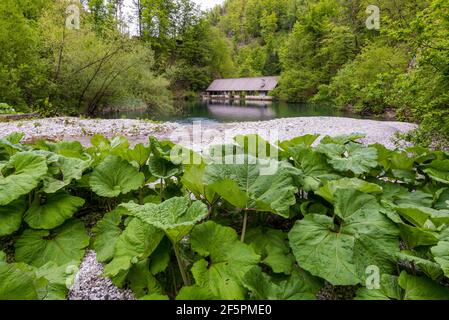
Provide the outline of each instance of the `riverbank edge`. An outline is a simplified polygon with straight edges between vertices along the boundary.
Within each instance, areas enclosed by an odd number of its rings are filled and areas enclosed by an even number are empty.
[[[380,143],[394,150],[401,142],[397,135],[405,134],[418,128],[418,125],[410,123],[333,117],[310,117],[286,118],[266,121],[227,123],[196,122],[191,124],[167,122],[157,123],[141,120],[116,119],[112,120],[96,119],[87,119],[68,117],[58,117],[56,118],[49,118],[4,122],[0,123],[0,139],[14,132],[21,132],[25,133],[24,142],[31,143],[37,140],[44,139],[51,141],[80,141],[83,145],[90,146],[90,138],[97,134],[103,135],[109,138],[121,135],[127,137],[131,144],[147,143],[150,135],[162,140],[170,140],[177,143],[182,139],[184,146],[198,149],[194,138],[198,136],[208,136],[207,141],[200,141],[206,147],[221,139],[223,143],[232,142],[232,138],[238,135],[253,134],[258,134],[272,142],[287,140],[307,134],[317,134],[323,137],[327,135],[332,136],[346,135],[356,133],[367,135],[361,142],[365,144]],[[188,145],[191,141],[192,146]]]

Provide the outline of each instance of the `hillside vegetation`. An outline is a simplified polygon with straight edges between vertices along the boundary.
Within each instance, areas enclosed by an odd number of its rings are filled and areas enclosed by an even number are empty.
[[[216,7],[210,14],[210,19],[232,42],[237,76],[281,75],[280,85],[275,95],[281,99],[293,102],[306,102],[327,103],[339,108],[348,108],[364,114],[381,114],[393,108],[400,119],[422,123],[422,129],[415,138],[422,144],[437,140],[447,146],[449,129],[448,87],[449,43],[449,3],[443,0],[347,0],[227,0],[222,7]],[[367,28],[366,22],[372,12],[366,12],[370,4],[380,8],[380,30]]]
[[[449,70],[449,3],[444,0],[228,0],[204,14],[191,0],[137,0],[133,26],[127,26],[120,14],[124,2],[117,0],[82,0],[80,30],[66,29],[67,3],[61,0],[5,0],[0,2],[0,102],[17,111],[37,111],[44,115],[67,114],[96,114],[106,108],[143,106],[153,110],[171,110],[173,98],[190,98],[205,90],[213,78],[280,75],[280,85],[273,94],[280,99],[292,102],[308,102],[331,105],[364,114],[379,114],[394,111],[399,119],[421,123],[421,130],[413,134],[414,141],[427,145],[448,147],[449,117]],[[380,17],[379,29],[367,28],[375,11],[373,6],[378,6]],[[129,34],[123,31],[128,29],[139,29]]]

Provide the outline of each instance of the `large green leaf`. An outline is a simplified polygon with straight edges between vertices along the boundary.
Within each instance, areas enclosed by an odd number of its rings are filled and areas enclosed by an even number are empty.
[[[275,279],[264,273],[263,273],[259,267],[255,267],[246,273],[244,280],[244,285],[251,291],[251,296],[257,300],[315,300],[317,292],[322,288],[322,283],[305,272],[301,270],[295,270],[289,278],[285,279]]]
[[[216,197],[216,194],[211,187],[205,185],[204,180],[204,176],[206,168],[206,164],[204,163],[197,165],[194,164],[186,166],[182,179],[182,184],[183,182],[184,187],[193,193],[197,199],[201,199],[203,196],[209,203],[213,203]]]
[[[134,218],[129,223],[123,233],[119,237],[116,242],[112,261],[105,266],[105,274],[111,277],[115,277],[122,271],[126,271],[130,269],[132,265],[137,263],[142,260],[148,258],[156,249],[164,236],[164,233],[156,228],[141,221],[140,219]]]
[[[430,208],[415,206],[400,206],[395,209],[401,216],[414,226],[419,227],[425,227],[431,223],[432,223],[438,226],[445,224],[449,224],[449,210],[437,210]]]
[[[360,279],[357,275],[356,268],[353,262],[354,236],[333,232],[334,226],[332,218],[320,215],[308,215],[302,220],[297,222],[289,234],[290,243],[294,254],[300,266],[314,275],[322,277],[334,285],[354,285],[360,283]]]
[[[10,159],[3,167],[0,172],[0,206],[4,206],[8,204],[22,196],[27,194],[37,187],[38,184],[41,180],[48,170],[45,157],[29,152],[22,152],[14,155]]]
[[[409,248],[414,248],[420,246],[427,246],[436,245],[438,242],[438,233],[433,230],[422,228],[414,227],[406,224],[400,223],[398,227],[400,231],[401,237],[406,243]]]
[[[338,179],[341,178],[327,162],[326,156],[317,152],[310,147],[301,144],[288,148],[287,154],[294,160],[295,166],[303,172],[303,175],[299,177],[302,187],[306,191],[316,191],[326,181]]]
[[[425,192],[421,190],[417,190],[413,192],[411,192],[405,187],[401,185],[389,182],[379,181],[377,183],[383,188],[383,192],[380,198],[385,201],[389,202],[398,206],[413,206],[430,207],[432,206],[433,198],[432,194]]]
[[[133,148],[135,149],[129,149],[127,152],[123,157],[131,163],[135,162],[134,163],[139,167],[143,167],[147,162],[150,156],[151,152],[150,148],[146,147],[142,144],[138,144]]]
[[[49,230],[58,227],[64,223],[67,219],[72,218],[75,213],[84,205],[85,201],[81,198],[72,196],[66,193],[57,193],[52,195],[38,196],[25,214],[24,219],[29,226],[34,229],[42,229]]]
[[[254,248],[255,252],[262,257],[262,263],[268,266],[276,273],[280,273],[291,274],[295,260],[288,245],[287,234],[279,230],[259,227],[248,230],[244,241],[249,244]]]
[[[66,300],[69,288],[73,285],[76,276],[76,272],[78,272],[78,262],[74,261],[60,266],[53,262],[50,262],[43,266],[39,268],[35,268],[35,273],[38,278],[44,278],[47,282],[45,289],[44,295],[41,295],[43,300]]]
[[[26,204],[24,199],[18,199],[5,206],[0,207],[0,237],[4,236],[9,235],[15,232],[20,228],[22,221],[22,217],[26,209]]]
[[[159,141],[153,137],[150,137],[150,142],[151,156],[148,163],[151,174],[158,178],[166,179],[177,175],[181,173],[181,169],[180,165],[174,163],[172,157],[172,151],[175,145],[169,141]]]
[[[43,178],[44,182],[43,191],[47,193],[55,193],[63,188],[67,186],[75,180],[77,181],[81,179],[83,174],[91,165],[91,161],[76,158],[64,157],[59,155],[53,154],[47,154],[48,174]]]
[[[311,147],[320,136],[319,135],[315,135],[309,134],[310,135],[306,135],[294,138],[290,140],[283,141],[278,143],[279,147],[280,147],[285,150],[289,150],[297,146],[303,145],[304,146]]]
[[[428,168],[424,169],[424,171],[429,177],[435,181],[440,182],[444,184],[448,184],[449,186],[449,160],[435,160],[430,164]]]
[[[141,173],[134,167],[125,160],[117,156],[107,156],[94,170],[90,178],[90,185],[93,191],[99,196],[112,198],[138,189],[143,186],[145,179],[144,175]]]
[[[215,222],[210,221],[203,224],[196,226],[192,233],[191,240],[192,249],[200,255],[208,260],[203,259],[198,261],[193,265],[192,270],[197,286],[204,288],[208,288],[217,298],[226,300],[241,299],[245,299],[246,291],[243,285],[243,278],[247,272],[259,263],[260,258],[251,247],[239,241],[237,234],[234,229],[216,224]]]
[[[89,156],[86,153],[85,149],[82,144],[78,141],[62,141],[55,143],[47,141],[43,141],[46,147],[44,149],[55,153],[64,157],[80,159],[85,160],[89,160]]]
[[[294,178],[301,173],[286,162],[271,162],[278,169],[271,175],[262,175],[262,167],[260,163],[252,164],[252,158],[248,156],[248,163],[244,164],[221,164],[215,163],[207,166],[203,181],[228,202],[241,209],[255,209],[259,211],[271,212],[287,218],[290,216],[290,207],[296,203],[296,199],[295,195],[298,190],[294,182]]]
[[[356,300],[403,300],[403,290],[399,286],[398,282],[398,278],[399,277],[385,274],[382,274],[380,281],[380,288],[362,288],[358,289],[355,299]]]
[[[113,258],[114,254],[115,246],[122,232],[120,226],[122,219],[122,212],[125,209],[117,209],[105,214],[102,220],[98,221],[93,230],[95,234],[94,247],[97,254],[97,260],[100,262],[108,262]]]
[[[137,217],[146,223],[164,231],[173,243],[177,243],[183,239],[193,229],[194,225],[202,220],[207,216],[208,212],[207,206],[201,202],[197,201],[191,203],[187,198],[181,197],[174,197],[158,205],[150,203],[141,206],[134,203],[123,204],[122,207],[126,208],[131,214]]]
[[[324,154],[328,157],[328,162],[335,170],[342,172],[352,172],[357,175],[367,173],[378,165],[377,158],[378,160],[377,149],[370,147],[364,147],[359,144],[351,142],[345,145],[329,144],[322,144],[317,147],[317,151],[318,151]]]
[[[438,196],[438,198],[435,204],[435,208],[438,209],[445,209],[449,210],[449,188],[444,188],[446,189],[442,189]]]
[[[87,150],[90,154],[94,156],[96,165],[108,156],[113,155],[118,156],[122,156],[128,152],[129,148],[129,142],[126,137],[120,136],[115,137],[110,140],[105,137],[101,135],[94,135],[91,141],[92,147]]]
[[[431,250],[432,253],[436,262],[439,264],[443,271],[445,276],[449,278],[449,239],[445,240],[439,242],[437,246],[434,246]]]
[[[146,296],[148,297],[149,294],[156,295],[154,294],[163,295],[163,290],[155,277],[150,273],[149,269],[148,260],[144,260],[137,263],[132,266],[127,275],[127,279],[132,290],[136,298],[140,298]]]
[[[334,285],[354,285],[363,281],[367,266],[376,265],[384,272],[391,271],[394,253],[399,251],[398,231],[392,222],[380,212],[381,208],[374,197],[355,190],[338,190],[335,196],[335,213],[339,219],[339,225],[335,224],[335,219],[321,215],[308,215],[302,220],[297,222],[289,234],[290,244],[297,261],[300,266],[314,275],[322,277]]]
[[[8,264],[0,261],[0,300],[37,300],[39,297],[39,292],[45,284],[39,281],[30,267],[24,264],[19,263],[15,264]]]
[[[82,222],[74,220],[68,222],[61,227],[52,231],[45,231],[25,230],[15,244],[16,249],[15,253],[16,261],[23,262],[36,267],[41,267],[49,262],[53,262],[60,266],[74,261],[79,262],[84,255],[84,250],[89,244],[89,238]]]
[[[195,301],[204,301],[217,300],[217,298],[210,289],[206,287],[192,286],[187,286],[189,287],[184,286],[180,291],[176,298],[176,300]]]
[[[429,279],[424,277],[412,276],[403,271],[399,277],[398,282],[401,288],[405,290],[404,296],[404,300],[449,300],[449,289],[443,287]]]
[[[422,272],[432,279],[435,280],[439,279],[443,274],[443,272],[439,264],[424,257],[419,256],[419,254],[413,251],[405,250],[400,252],[397,256],[399,260],[413,264],[416,267]]]
[[[337,190],[342,189],[355,189],[361,192],[366,193],[382,193],[383,189],[379,185],[355,178],[349,179],[351,178],[342,178],[344,179],[334,180],[328,182],[315,193],[320,196],[326,200],[331,203],[334,201],[334,195]]]

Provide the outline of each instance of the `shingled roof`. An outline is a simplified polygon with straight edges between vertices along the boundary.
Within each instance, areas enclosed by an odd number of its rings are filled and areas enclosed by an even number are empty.
[[[220,79],[214,80],[207,90],[208,91],[267,91],[271,91],[277,87],[278,81],[278,77],[258,77],[254,78],[240,78],[224,79]]]

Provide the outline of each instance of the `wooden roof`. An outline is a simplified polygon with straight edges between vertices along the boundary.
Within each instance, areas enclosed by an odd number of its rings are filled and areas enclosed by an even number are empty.
[[[272,91],[277,86],[279,78],[277,77],[257,77],[253,78],[240,78],[224,79],[220,79],[214,80],[207,90],[208,91],[268,91]]]

